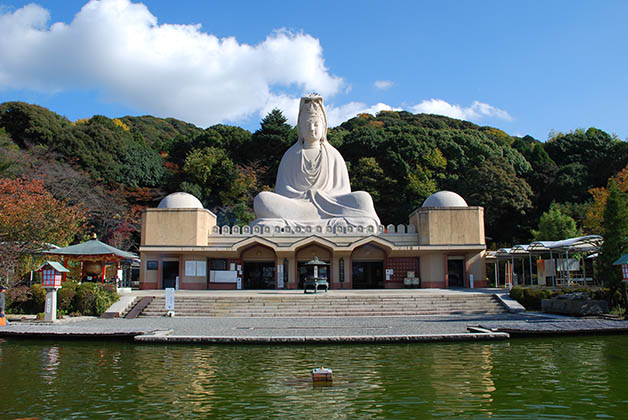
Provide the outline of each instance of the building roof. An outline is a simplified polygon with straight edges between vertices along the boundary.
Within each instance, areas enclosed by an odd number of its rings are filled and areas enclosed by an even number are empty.
[[[53,261],[47,261],[35,270],[37,272],[41,271],[41,270],[47,266],[51,267],[55,270],[59,272],[70,272],[70,270],[63,266],[61,263]]]
[[[613,261],[613,265],[617,265],[628,264],[628,254],[623,254],[619,259],[614,262]]]
[[[192,208],[203,209],[203,205],[196,197],[191,194],[184,192],[176,192],[171,194],[170,194],[163,198],[158,205],[158,208],[165,209],[173,209]]]
[[[423,208],[430,207],[468,207],[467,203],[461,196],[454,192],[450,191],[440,191],[431,195],[426,199],[422,205]]]
[[[52,255],[70,256],[75,258],[82,257],[92,257],[96,256],[101,257],[109,257],[116,260],[127,259],[135,259],[139,257],[132,253],[121,250],[104,243],[96,239],[93,239],[86,242],[62,248],[45,251],[42,253]]]
[[[558,241],[537,241],[530,244],[529,251],[548,251],[552,250],[573,252],[574,251],[582,252],[593,251],[597,251],[603,242],[603,237],[599,235],[590,235],[586,236],[571,238]]]

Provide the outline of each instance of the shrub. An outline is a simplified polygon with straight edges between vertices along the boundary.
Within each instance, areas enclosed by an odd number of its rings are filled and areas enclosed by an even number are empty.
[[[57,301],[57,308],[59,312],[63,314],[67,313],[99,316],[112,304],[117,301],[119,297],[116,292],[105,290],[101,284],[95,283],[86,283],[79,285],[75,282],[66,282],[61,289],[58,290]],[[7,290],[6,297],[6,308],[8,313],[34,314],[43,313],[45,306],[46,292],[41,285],[35,283],[32,287],[22,286],[13,287]]]
[[[57,301],[58,309],[65,313],[70,313],[76,310],[76,298],[78,283],[72,281],[68,281],[63,284],[63,286],[58,292]]]
[[[77,287],[76,296],[76,310],[84,315],[88,315],[99,316],[112,304],[119,298],[117,293],[105,290],[101,284],[95,283],[84,283]]]
[[[40,312],[44,311],[46,298],[46,292],[40,284],[35,284],[31,286],[31,298],[29,312],[31,314]]]
[[[7,312],[14,313],[25,313],[25,307],[30,299],[30,288],[23,285],[9,288],[6,293],[6,306]]]
[[[534,288],[528,288],[517,286],[511,289],[510,296],[516,300],[528,310],[541,310],[541,303],[542,299],[550,299],[559,295],[571,293],[586,293],[592,300],[604,300],[608,302],[610,307],[617,306],[618,303],[623,303],[623,295],[618,291],[612,293],[610,289],[593,289],[585,287],[567,288],[563,288],[558,290]]]

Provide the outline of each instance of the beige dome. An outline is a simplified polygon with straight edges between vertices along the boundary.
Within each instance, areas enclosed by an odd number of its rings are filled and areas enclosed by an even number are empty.
[[[467,203],[461,196],[454,192],[448,191],[440,191],[433,194],[426,199],[422,205],[423,208],[430,207],[468,207]]]
[[[159,203],[158,208],[169,209],[194,208],[203,209],[203,205],[196,197],[191,194],[184,192],[175,192],[163,198]]]

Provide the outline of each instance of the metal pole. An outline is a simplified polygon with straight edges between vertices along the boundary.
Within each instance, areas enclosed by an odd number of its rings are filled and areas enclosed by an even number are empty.
[[[511,283],[511,288],[514,284],[514,277],[515,273],[514,264],[514,256],[511,255],[511,265],[510,270],[511,280],[510,285]]]
[[[569,263],[568,250],[566,250],[566,265],[567,281],[568,287],[571,287],[571,281],[569,269]]]
[[[554,263],[552,251],[550,249],[550,260],[552,263],[553,268],[552,275],[552,287],[554,290],[555,286],[555,279],[556,267]]]
[[[587,282],[586,271],[586,257],[583,256],[582,258],[583,264],[583,283],[586,287]]]
[[[499,262],[500,261],[496,260],[495,267],[494,266],[495,276],[495,287],[498,287],[498,266]]]
[[[533,286],[533,282],[532,267],[531,257],[531,253],[529,251],[529,259],[530,277],[530,285]],[[538,280],[537,278],[537,282],[538,284]],[[537,277],[538,279],[538,274]]]

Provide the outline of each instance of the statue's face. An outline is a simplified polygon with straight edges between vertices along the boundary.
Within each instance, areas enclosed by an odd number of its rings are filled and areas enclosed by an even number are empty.
[[[320,141],[323,136],[324,124],[322,116],[313,106],[309,106],[302,111],[298,124],[302,139],[308,142],[315,142]]]

